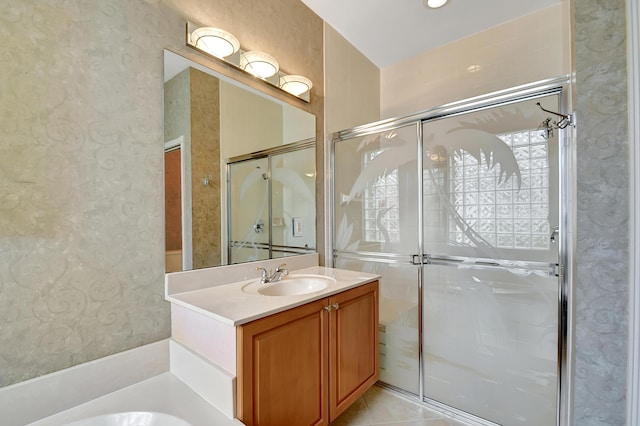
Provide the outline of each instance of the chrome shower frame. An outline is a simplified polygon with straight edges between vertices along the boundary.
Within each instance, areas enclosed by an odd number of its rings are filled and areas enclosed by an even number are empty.
[[[538,98],[550,95],[559,95],[562,113],[571,119],[571,124],[559,130],[559,177],[558,181],[559,209],[558,287],[558,318],[557,401],[556,426],[567,426],[571,424],[572,379],[574,366],[573,357],[574,316],[573,301],[575,272],[574,268],[576,208],[575,137],[575,117],[572,112],[571,81],[569,76],[561,76],[515,87],[439,106],[406,116],[387,119],[332,133],[329,149],[330,180],[327,207],[327,215],[331,231],[328,235],[327,247],[331,247],[331,256],[327,258],[327,264],[333,267],[337,253],[334,247],[335,233],[335,144],[345,140],[409,126],[415,122],[418,141],[417,163],[418,177],[422,172],[423,145],[422,138],[422,123],[434,120]],[[424,249],[423,232],[418,232],[419,257],[418,264],[418,279],[419,389],[418,395],[381,382],[382,386],[397,391],[405,397],[425,405],[446,415],[462,420],[471,425],[486,426],[496,426],[496,424],[465,412],[429,399],[425,396],[423,369],[423,281]],[[423,229],[422,215],[423,203],[422,197],[418,197],[418,229]],[[352,253],[352,259],[361,255],[364,261],[368,253]],[[423,186],[422,179],[418,179],[418,188],[422,194]]]

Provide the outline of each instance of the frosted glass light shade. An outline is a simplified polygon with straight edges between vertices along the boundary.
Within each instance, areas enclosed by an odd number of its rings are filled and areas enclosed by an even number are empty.
[[[300,95],[309,91],[313,86],[312,82],[307,78],[303,76],[297,75],[285,75],[280,78],[280,88],[296,96],[300,96]]]
[[[239,41],[230,33],[221,29],[210,27],[202,27],[193,31],[191,35],[191,41],[194,46],[210,54],[219,58],[224,58],[229,56],[238,51],[240,47]]]
[[[242,54],[241,59],[241,68],[257,77],[265,79],[275,75],[279,70],[279,64],[272,56],[266,53],[258,51],[249,51]]]

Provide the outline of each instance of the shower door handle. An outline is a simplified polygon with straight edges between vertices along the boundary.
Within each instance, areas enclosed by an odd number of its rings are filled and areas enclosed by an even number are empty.
[[[414,265],[419,265],[430,264],[431,262],[431,255],[429,254],[420,255],[418,254],[412,254],[411,257],[411,264]]]
[[[556,227],[552,230],[552,232],[550,236],[550,240],[552,243],[556,243],[558,239],[559,235],[559,229],[560,228]]]

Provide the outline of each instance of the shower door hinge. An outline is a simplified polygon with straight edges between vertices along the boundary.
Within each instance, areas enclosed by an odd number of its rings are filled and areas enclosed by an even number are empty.
[[[567,115],[565,120],[561,120],[559,124],[559,128],[563,129],[570,126],[573,127],[577,126],[576,125],[575,118],[575,112],[573,112]]]
[[[564,266],[556,263],[557,264],[553,264],[552,269],[551,275],[553,275],[557,277],[564,277]]]

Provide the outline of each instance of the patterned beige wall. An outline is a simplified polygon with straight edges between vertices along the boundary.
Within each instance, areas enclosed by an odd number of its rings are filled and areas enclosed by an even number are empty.
[[[190,68],[191,145],[192,181],[192,209],[193,265],[194,269],[221,265],[221,247],[220,158],[220,80],[200,71]]]
[[[576,318],[575,407],[574,424],[582,426],[603,425],[623,425],[625,421],[626,397],[628,300],[629,218],[629,158],[627,120],[626,45],[625,0],[574,0],[575,50],[577,133],[577,180],[578,184]]]
[[[191,135],[190,115],[191,111],[190,104],[190,73],[188,68],[175,76],[164,84],[164,141],[169,141],[182,136],[190,141]]]
[[[304,104],[218,64],[218,70],[316,114],[318,118],[318,140],[323,140],[323,110],[322,21],[298,0],[263,1],[253,0],[4,0],[0,1],[0,283],[0,387],[168,337],[170,328],[168,304],[163,300],[164,258],[162,176],[163,142],[163,48],[169,48],[202,63],[210,63],[183,45],[186,19],[220,26],[236,34],[246,48],[268,51],[276,57],[284,70],[309,76],[314,82],[311,104]],[[322,144],[318,144],[318,161],[322,162]],[[324,198],[319,184],[318,198]]]
[[[177,150],[170,153],[165,154],[164,164],[165,176],[164,182],[165,186],[164,194],[165,198],[165,245],[167,252],[165,264],[167,272],[182,271],[182,179],[181,152]],[[164,84],[164,142],[170,141],[182,136],[185,146],[191,147],[190,104],[190,77],[188,68],[178,74]],[[173,171],[173,180],[169,181],[170,175]]]

